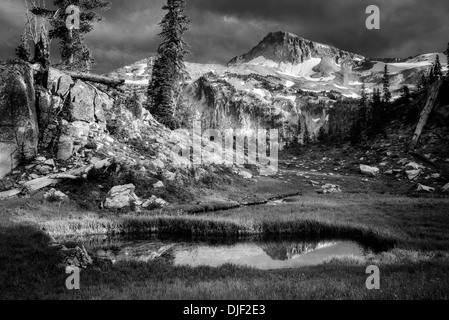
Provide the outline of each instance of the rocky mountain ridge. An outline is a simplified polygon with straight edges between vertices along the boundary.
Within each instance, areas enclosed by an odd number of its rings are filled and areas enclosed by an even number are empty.
[[[204,128],[236,129],[251,130],[261,127],[279,129],[282,145],[302,142],[307,134],[315,139],[323,129],[328,130],[336,124],[329,125],[329,121],[350,116],[339,117],[332,108],[341,101],[354,101],[360,97],[362,81],[366,83],[366,91],[369,95],[374,89],[382,89],[382,80],[385,64],[389,68],[392,95],[394,99],[398,98],[404,85],[415,88],[423,73],[426,73],[436,59],[437,53],[423,54],[407,59],[384,59],[377,61],[327,45],[307,40],[293,34],[281,31],[268,34],[259,44],[247,53],[231,60],[226,66],[215,64],[185,63],[190,77],[185,86],[184,95],[188,108],[192,110],[193,116],[201,120]],[[125,78],[127,87],[143,95],[150,80],[154,56],[110,73],[110,77]],[[444,71],[447,70],[446,56],[439,52]]]
[[[352,53],[327,45],[308,40],[287,32],[280,31],[268,34],[259,44],[246,54],[234,58],[228,62],[228,66],[249,63],[260,57],[279,63],[290,63],[293,65],[303,63],[313,58],[327,58],[339,65],[345,65],[349,67],[357,66],[366,57]]]

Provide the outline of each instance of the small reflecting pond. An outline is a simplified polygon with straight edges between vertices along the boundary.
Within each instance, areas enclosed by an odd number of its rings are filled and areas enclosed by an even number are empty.
[[[117,263],[121,261],[135,261],[148,262],[157,258],[162,258],[176,266],[190,266],[194,267],[205,266],[217,267],[227,264],[252,267],[257,269],[266,270],[303,267],[319,265],[335,257],[345,257],[349,256],[363,258],[372,250],[366,246],[353,240],[325,239],[272,238],[214,239],[201,240],[195,239],[164,239],[152,237],[150,238],[106,238],[84,239],[81,243],[85,244],[97,257]]]
[[[318,265],[333,257],[355,256],[360,257],[364,257],[364,250],[359,244],[349,241],[323,241],[315,243],[306,242],[282,243],[243,243],[230,246],[212,246],[204,245],[190,246],[192,245],[178,247],[175,251],[174,260],[175,265],[204,266],[202,265],[217,267],[227,263],[243,266],[248,266],[263,270],[289,268]]]

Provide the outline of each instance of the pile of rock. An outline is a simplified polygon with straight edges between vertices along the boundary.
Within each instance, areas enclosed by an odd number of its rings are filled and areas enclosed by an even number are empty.
[[[316,191],[320,194],[340,193],[342,192],[341,187],[338,185],[330,184],[326,184],[321,187],[321,190]]]
[[[82,269],[86,268],[94,263],[84,246],[72,248],[68,248],[62,244],[56,243],[51,243],[51,247],[55,248],[61,256],[61,263],[58,265],[63,268],[72,267],[76,267]]]
[[[36,157],[34,161],[30,164],[25,167],[29,179],[36,179],[50,174],[58,172],[55,161],[52,159],[46,159],[45,157],[39,156],[40,157]]]
[[[107,195],[106,199],[103,204],[104,208],[109,209],[117,209],[132,208],[138,212],[140,208],[147,209],[161,208],[168,205],[168,203],[162,199],[158,198],[153,195],[150,199],[146,200],[141,200],[135,193],[135,187],[132,183],[127,185],[117,186],[111,189]]]
[[[415,162],[410,162],[406,164],[403,169],[405,174],[409,180],[413,180],[418,178],[422,173],[425,168],[424,166],[420,165]]]
[[[48,192],[44,194],[44,198],[48,201],[53,202],[60,202],[66,199],[68,199],[68,196],[62,192],[53,188],[48,191]]]

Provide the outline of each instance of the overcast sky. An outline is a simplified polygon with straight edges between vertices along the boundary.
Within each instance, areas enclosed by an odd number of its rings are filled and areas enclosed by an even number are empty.
[[[333,45],[339,48],[371,57],[408,57],[419,53],[440,52],[444,51],[449,40],[449,0],[443,0],[312,0],[187,0],[187,12],[193,21],[190,30],[185,37],[193,54],[186,59],[191,62],[212,63],[225,63],[237,55],[245,53],[257,44],[269,32],[282,30],[290,32],[311,40]],[[106,18],[87,38],[87,43],[92,50],[97,61],[94,72],[103,73],[147,57],[157,50],[159,39],[157,35],[160,31],[158,24],[165,13],[161,9],[166,0],[112,0],[112,9],[105,12],[98,12]],[[0,0],[0,58],[5,59],[13,56],[25,23],[23,0]],[[378,5],[381,10],[381,29],[369,31],[365,28],[366,7],[372,4]],[[53,51],[58,51],[57,44],[53,43]]]

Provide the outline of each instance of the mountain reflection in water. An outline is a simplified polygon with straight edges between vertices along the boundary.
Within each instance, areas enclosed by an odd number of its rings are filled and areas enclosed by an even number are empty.
[[[319,265],[335,257],[345,257],[350,256],[363,259],[370,250],[365,246],[354,241],[346,240],[310,240],[286,238],[253,238],[241,239],[235,238],[211,239],[202,241],[191,239],[163,239],[155,237],[145,238],[125,238],[85,239],[83,243],[94,251],[98,258],[109,260],[113,263],[128,261],[149,262],[155,259],[162,258],[167,262],[179,266],[190,266],[194,267],[203,266],[219,267],[225,264],[231,264],[241,266],[247,266],[263,270],[290,268]]]
[[[311,242],[296,243],[280,242],[258,243],[241,243],[231,246],[218,246],[198,245],[194,246],[188,245],[178,246],[174,251],[174,261],[175,265],[186,265],[195,267],[200,266],[208,266],[217,267],[229,263],[235,265],[252,267],[264,270],[290,268],[318,265],[334,257],[341,257],[350,256],[362,258],[366,255],[366,250],[360,245],[351,241],[325,241],[321,242]]]

